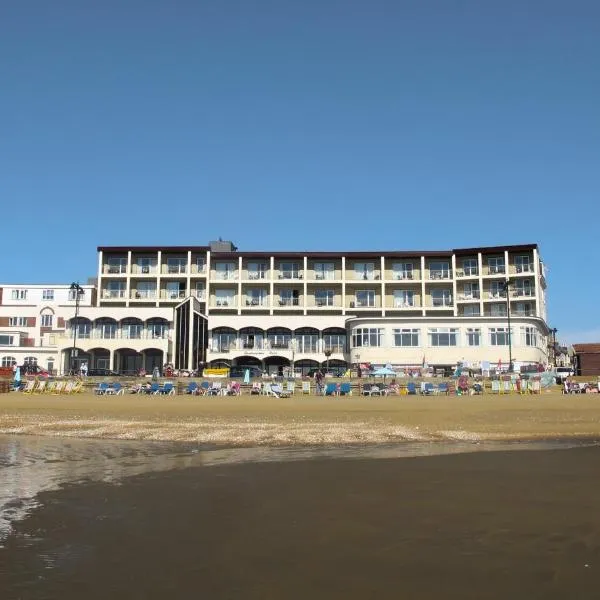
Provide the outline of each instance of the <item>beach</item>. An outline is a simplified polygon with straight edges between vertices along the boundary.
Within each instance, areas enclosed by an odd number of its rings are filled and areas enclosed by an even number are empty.
[[[1,395],[0,400],[0,493],[7,528],[0,527],[0,597],[13,599],[80,598],[160,599],[168,597],[331,599],[378,598],[534,599],[595,598],[600,580],[600,487],[597,476],[600,459],[600,400],[596,395],[566,396],[551,393],[534,396],[331,398],[299,396],[289,399],[243,396],[235,397],[47,396]]]
[[[227,446],[378,443],[412,440],[431,441],[459,439],[468,440],[510,440],[567,437],[600,438],[600,396],[592,394],[568,395],[553,392],[536,395],[428,396],[350,397],[294,396],[290,398],[245,395],[232,397],[162,396],[142,396],[130,394],[118,396],[97,396],[87,393],[68,396],[0,394],[0,434],[22,434],[208,443]]]

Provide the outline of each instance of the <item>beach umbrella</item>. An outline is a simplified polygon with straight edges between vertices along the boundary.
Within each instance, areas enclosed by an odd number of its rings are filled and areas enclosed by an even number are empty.
[[[243,378],[244,384],[249,384],[250,382],[250,373],[249,369],[246,369],[244,373],[244,380]]]
[[[14,374],[14,386],[15,388],[19,387],[21,380],[21,371],[19,366],[17,366],[17,367]]]
[[[396,375],[395,371],[390,368],[386,367],[380,367],[371,373],[371,375],[377,377],[381,376],[385,379],[386,376],[391,375],[389,376],[394,376]]]

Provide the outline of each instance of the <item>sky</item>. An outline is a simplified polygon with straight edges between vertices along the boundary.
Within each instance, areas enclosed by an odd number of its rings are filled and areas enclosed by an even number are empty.
[[[594,0],[177,0],[4,0],[0,5],[0,195],[4,225],[0,239],[0,281],[29,283],[85,281],[97,271],[97,245],[203,245],[218,237],[233,241],[242,250],[431,250],[537,242],[548,271],[549,326],[557,328],[560,342],[600,341],[599,278],[594,274],[600,216],[600,3]]]

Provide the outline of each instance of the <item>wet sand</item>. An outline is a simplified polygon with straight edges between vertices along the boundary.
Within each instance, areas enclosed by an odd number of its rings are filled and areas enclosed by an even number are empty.
[[[431,441],[459,439],[466,440],[495,440],[570,437],[600,437],[600,395],[563,395],[553,392],[534,396],[524,395],[457,397],[419,397],[397,396],[380,398],[295,396],[287,400],[261,396],[213,397],[170,396],[166,397],[128,395],[122,396],[95,396],[89,393],[70,396],[31,396],[13,393],[0,395],[0,433],[168,441],[182,441],[233,446],[323,444],[381,443],[411,440]]]
[[[600,447],[553,451],[484,453],[388,460],[324,460],[197,467],[127,478],[119,485],[95,482],[40,494],[41,507],[16,526],[17,531],[0,550],[0,597],[10,599],[122,599],[207,598],[290,599],[439,598],[467,600],[597,598],[600,581],[600,486],[598,478]]]

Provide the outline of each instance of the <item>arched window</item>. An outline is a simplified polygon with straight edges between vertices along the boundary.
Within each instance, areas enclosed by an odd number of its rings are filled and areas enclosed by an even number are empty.
[[[37,365],[38,360],[36,359],[38,358],[29,356],[24,359],[24,365],[30,365],[32,366]]]
[[[54,311],[48,307],[44,307],[40,312],[40,323],[41,327],[53,328],[54,323]]]
[[[17,364],[15,357],[11,356],[6,356],[2,358],[2,367],[11,367],[16,364]]]

